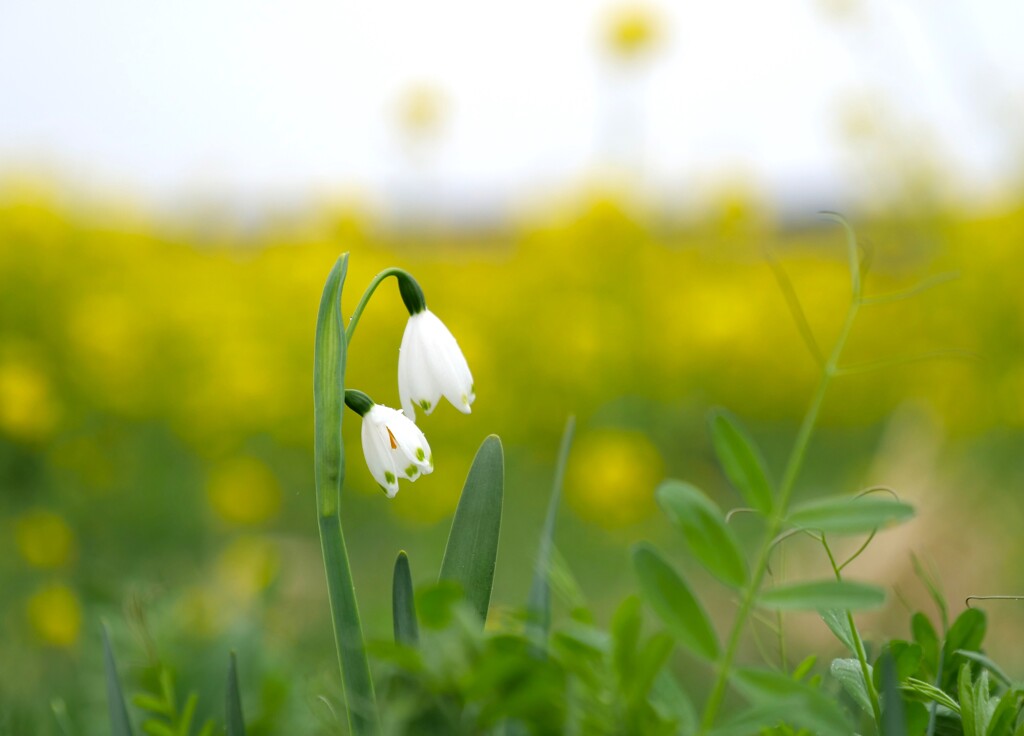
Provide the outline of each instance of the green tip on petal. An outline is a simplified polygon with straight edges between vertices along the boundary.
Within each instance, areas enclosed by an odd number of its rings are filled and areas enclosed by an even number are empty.
[[[393,484],[396,482],[396,478],[394,474],[389,471],[385,471],[385,479],[388,484]]]
[[[419,402],[420,407],[426,412],[430,410],[431,402],[425,399],[424,399]]]
[[[409,478],[415,478],[417,472],[417,468],[415,465],[411,465],[406,468],[405,473]]]
[[[417,448],[415,453],[417,460],[422,462],[425,458],[425,453],[423,448]]]

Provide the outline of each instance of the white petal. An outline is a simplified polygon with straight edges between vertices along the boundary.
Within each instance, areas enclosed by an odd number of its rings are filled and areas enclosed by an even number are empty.
[[[434,384],[451,404],[464,413],[470,413],[472,403],[475,399],[473,379],[466,360],[453,335],[441,321],[427,309],[422,313],[425,318],[423,322],[424,341],[430,348],[424,351],[429,373],[433,379]]]
[[[361,431],[361,436],[365,460],[372,476],[385,491],[390,499],[398,492],[398,478],[394,455],[390,446],[390,440],[385,422],[388,415],[383,410],[388,408],[375,404],[364,416]]]
[[[423,433],[416,424],[399,412],[385,407],[387,414],[386,424],[389,435],[394,441],[391,451],[395,459],[396,466],[402,473],[403,477],[413,479],[420,474],[429,474],[433,470],[431,449]]]
[[[400,399],[403,411],[411,420],[415,421],[415,411],[413,403],[410,373],[412,369],[413,351],[412,345],[415,337],[412,318],[410,317],[404,332],[399,352],[398,365],[398,383]]]
[[[426,316],[430,313],[426,310],[410,317],[407,323],[400,350],[398,372],[399,392],[403,409],[410,420],[415,421],[416,416],[415,409],[420,408],[427,414],[432,413],[443,393],[430,373],[427,357],[431,349],[426,340],[425,328],[430,323]]]

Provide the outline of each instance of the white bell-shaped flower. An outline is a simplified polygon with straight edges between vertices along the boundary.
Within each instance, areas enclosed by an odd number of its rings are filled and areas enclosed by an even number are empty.
[[[424,307],[409,317],[401,344],[398,366],[399,395],[406,416],[415,421],[415,408],[421,409],[430,415],[442,395],[462,413],[470,413],[475,396],[473,379],[465,358],[454,337],[448,329],[430,310]]]
[[[363,415],[361,434],[364,456],[371,474],[390,499],[397,495],[399,478],[414,481],[421,475],[430,474],[433,469],[431,450],[423,432],[413,422],[400,411],[374,403]]]

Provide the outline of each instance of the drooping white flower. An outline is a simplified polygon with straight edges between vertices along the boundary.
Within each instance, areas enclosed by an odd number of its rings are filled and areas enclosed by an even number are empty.
[[[421,310],[411,315],[407,323],[400,348],[398,368],[399,393],[403,409],[407,417],[415,421],[415,409],[420,408],[427,414],[431,413],[442,395],[462,413],[470,413],[472,404],[475,399],[474,382],[467,363],[454,337],[445,325],[425,306]]]
[[[414,482],[419,476],[431,473],[433,469],[431,450],[423,432],[413,422],[400,411],[374,403],[363,415],[361,434],[364,455],[371,474],[389,497],[393,498],[399,490],[398,481],[403,478]]]

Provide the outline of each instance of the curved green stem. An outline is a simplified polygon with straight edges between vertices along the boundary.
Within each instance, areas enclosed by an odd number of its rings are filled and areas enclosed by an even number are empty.
[[[351,316],[348,326],[345,331],[345,342],[350,345],[357,325],[370,299],[377,288],[386,278],[393,276],[400,279],[405,278],[414,281],[409,273],[403,269],[396,267],[390,267],[377,274],[366,288]]]
[[[795,485],[804,461],[811,437],[821,411],[828,386],[836,374],[836,370],[860,306],[860,284],[858,278],[854,283],[854,294],[841,330],[828,360],[822,369],[816,389],[800,427],[788,460],[780,487],[778,501],[769,519],[763,543],[756,559],[750,581],[743,593],[738,611],[732,627],[713,687],[706,704],[699,733],[704,734],[712,727],[724,697],[730,671],[742,634],[767,570],[768,560],[774,545],[773,541],[781,529]]]

